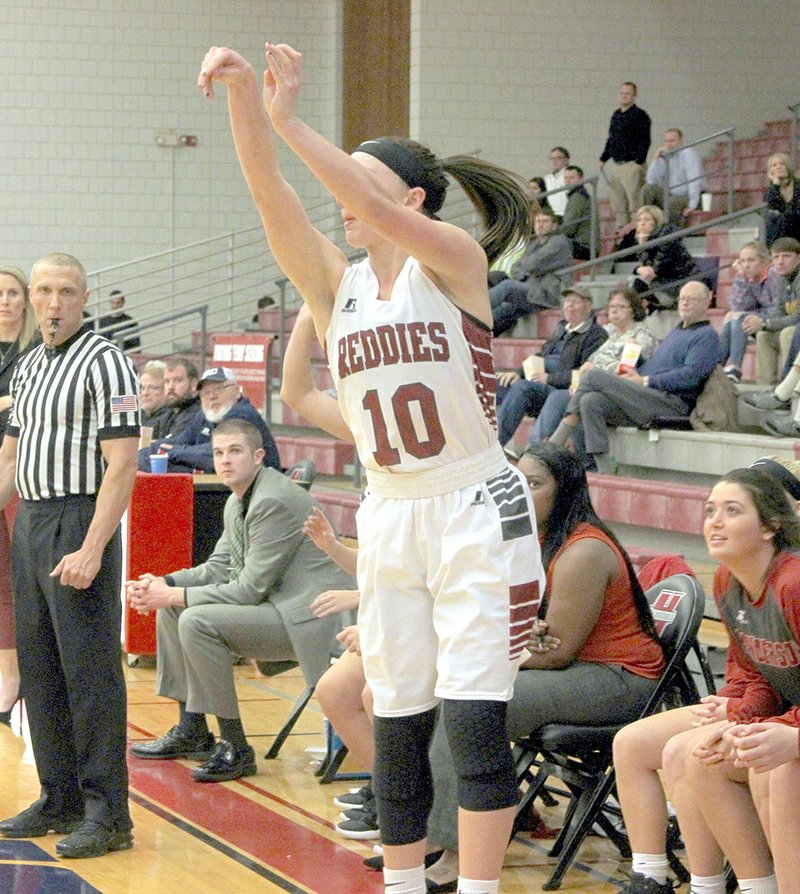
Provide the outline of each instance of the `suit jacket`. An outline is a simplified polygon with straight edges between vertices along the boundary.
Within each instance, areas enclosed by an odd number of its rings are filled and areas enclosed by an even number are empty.
[[[343,619],[338,614],[316,619],[308,608],[315,597],[327,589],[356,589],[356,580],[343,571],[302,532],[302,525],[315,503],[308,492],[274,469],[265,467],[258,472],[244,520],[244,568],[236,582],[230,582],[230,562],[229,535],[235,513],[241,512],[241,499],[232,493],[225,505],[223,533],[208,560],[201,565],[173,573],[170,577],[174,585],[186,588],[186,606],[205,604],[228,604],[234,612],[237,605],[255,605],[268,601],[274,605],[285,624],[296,658],[309,685],[314,685],[328,667],[336,633],[343,627]]]

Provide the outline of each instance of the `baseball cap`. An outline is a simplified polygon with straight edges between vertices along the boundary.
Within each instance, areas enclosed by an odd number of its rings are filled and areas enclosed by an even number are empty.
[[[236,383],[236,378],[231,370],[226,367],[212,367],[205,370],[201,376],[198,383],[198,390],[201,390],[205,383]]]
[[[574,294],[577,295],[583,299],[592,302],[593,298],[592,293],[584,287],[577,286],[573,286],[563,290],[560,296],[565,297],[570,294]]]

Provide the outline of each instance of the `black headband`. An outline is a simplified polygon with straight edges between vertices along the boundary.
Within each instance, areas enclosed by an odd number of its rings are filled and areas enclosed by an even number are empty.
[[[770,459],[763,458],[757,460],[749,466],[750,469],[764,472],[778,478],[786,491],[796,500],[800,500],[800,481],[783,465]]]
[[[402,179],[410,188],[419,187],[424,189],[426,194],[425,207],[437,210],[442,206],[444,191],[441,185],[435,183],[431,180],[430,173],[413,154],[402,145],[387,138],[380,138],[361,143],[354,151],[371,155],[383,163]]]

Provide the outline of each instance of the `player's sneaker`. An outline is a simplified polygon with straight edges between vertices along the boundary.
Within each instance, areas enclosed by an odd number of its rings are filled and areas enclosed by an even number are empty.
[[[362,808],[366,802],[374,797],[372,791],[371,784],[369,782],[359,789],[354,789],[333,798],[333,804],[345,810],[355,808]]]

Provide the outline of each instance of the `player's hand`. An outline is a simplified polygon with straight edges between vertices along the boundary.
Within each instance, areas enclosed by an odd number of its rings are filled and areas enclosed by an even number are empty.
[[[798,751],[798,732],[796,727],[777,723],[754,723],[736,726],[728,732],[728,737],[732,744],[735,756],[734,765],[752,770],[758,773],[766,772],[792,760],[797,760],[800,755]]]
[[[50,577],[58,577],[62,586],[68,586],[78,589],[87,589],[94,580],[101,567],[101,556],[82,548],[75,552],[65,555],[50,573]]]
[[[225,47],[211,47],[206,54],[201,64],[201,68],[197,81],[198,88],[209,98],[214,98],[214,81],[223,83],[229,88],[243,82],[250,74],[254,75],[252,67],[241,55]]]
[[[547,633],[548,627],[547,622],[543,620],[537,619],[533,623],[530,638],[528,644],[528,649],[532,654],[541,655],[559,648],[562,640]]]
[[[726,731],[734,726],[734,724],[721,722],[711,726],[709,733],[695,745],[692,754],[705,764],[714,765],[732,758],[732,749],[730,744],[725,738]]]
[[[336,636],[337,640],[344,644],[349,651],[361,656],[359,634],[357,624],[344,629]]]
[[[727,715],[727,698],[715,695],[711,695],[703,698],[699,704],[691,707],[691,711],[697,719],[693,723],[694,726],[701,726],[726,719]]]
[[[337,542],[335,532],[324,514],[318,507],[314,507],[304,522],[302,529],[303,533],[307,535],[318,548],[327,554]]]
[[[277,127],[294,116],[297,101],[302,85],[302,55],[287,44],[275,44],[268,41],[265,46],[267,67],[263,77],[263,100],[265,108],[273,126]]]
[[[320,594],[311,602],[310,609],[313,615],[319,618],[344,611],[357,609],[359,604],[359,590],[330,590]]]

